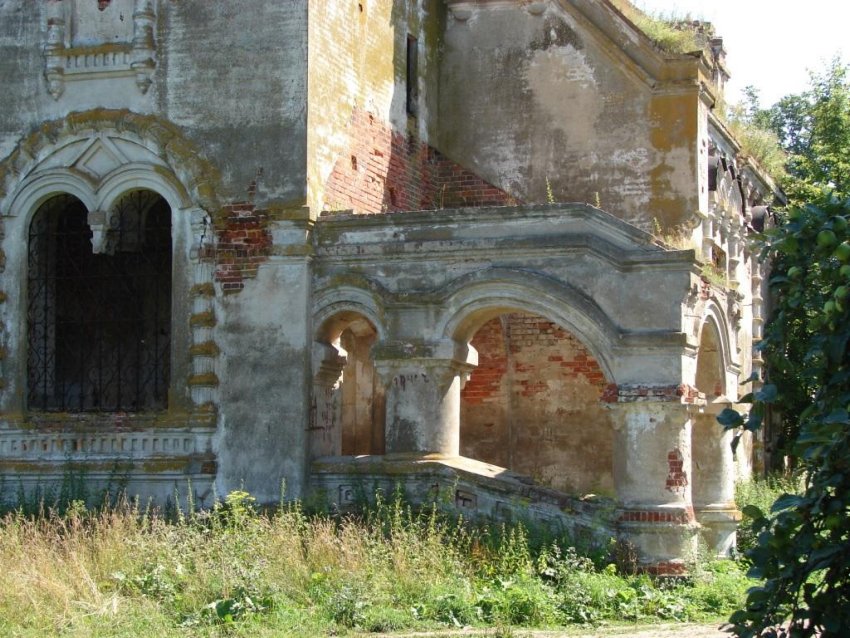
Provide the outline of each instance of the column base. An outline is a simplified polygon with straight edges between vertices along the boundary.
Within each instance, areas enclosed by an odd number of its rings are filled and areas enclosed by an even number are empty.
[[[685,574],[688,570],[688,564],[697,554],[699,524],[695,521],[693,511],[688,507],[644,506],[619,509],[617,519],[618,536],[625,549],[621,557],[622,567],[626,569],[663,576],[676,576]]]
[[[736,546],[736,536],[737,528],[742,516],[740,511],[733,505],[726,505],[700,507],[696,509],[696,518],[701,527],[700,536],[707,546],[712,555],[722,559],[731,557]]]

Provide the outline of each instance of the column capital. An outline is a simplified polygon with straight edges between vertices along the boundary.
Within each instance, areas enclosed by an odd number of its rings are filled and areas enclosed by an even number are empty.
[[[434,342],[395,341],[378,343],[373,350],[376,369],[386,388],[386,446],[387,454],[436,454],[453,457],[459,454],[460,389],[465,378],[477,364],[477,354],[474,349],[449,339]]]
[[[348,358],[341,354],[339,350],[330,344],[314,342],[313,347],[313,355],[314,383],[323,386],[333,387],[340,379],[342,372]]]
[[[662,403],[674,405],[679,404],[697,407],[704,405],[706,401],[704,393],[700,392],[697,388],[688,384],[610,384],[604,390],[600,401],[612,407],[617,405],[624,406],[643,403]]]
[[[444,390],[459,376],[463,385],[478,361],[477,352],[470,346],[450,340],[443,340],[435,342],[387,341],[376,344],[372,351],[378,373],[384,385],[389,385],[400,376],[421,374],[437,382],[438,387]]]

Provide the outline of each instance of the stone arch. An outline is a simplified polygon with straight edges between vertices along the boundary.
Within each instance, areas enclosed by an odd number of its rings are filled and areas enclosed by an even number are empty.
[[[702,536],[710,551],[720,556],[728,556],[734,547],[736,525],[739,517],[734,500],[735,467],[733,454],[731,450],[731,432],[725,432],[716,419],[718,412],[729,405],[729,400],[726,396],[726,373],[728,365],[728,351],[724,346],[722,324],[718,320],[720,313],[718,308],[709,308],[700,330],[695,375],[695,384],[701,395],[705,397],[705,406],[693,418],[691,441],[692,453],[692,500],[697,521],[702,525]]]
[[[326,456],[383,454],[385,449],[385,392],[372,355],[372,348],[384,332],[375,309],[359,301],[348,299],[324,303],[316,314],[309,444],[311,458]]]
[[[478,365],[471,373],[461,394],[460,455],[484,461],[533,478],[538,482],[564,492],[613,494],[613,431],[610,425],[610,412],[599,403],[605,389],[613,380],[609,366],[598,359],[608,344],[587,342],[586,334],[578,334],[579,325],[603,342],[614,328],[603,320],[601,310],[564,285],[555,291],[567,293],[562,297],[554,297],[551,286],[537,289],[541,279],[524,275],[522,280],[536,279],[531,286],[520,286],[500,275],[500,282],[477,281],[469,288],[458,289],[449,305],[457,313],[445,323],[446,335],[477,350]],[[594,330],[589,315],[596,319]]]
[[[443,338],[449,338],[461,343],[468,343],[475,332],[485,323],[495,317],[510,311],[526,312],[545,317],[554,322],[580,339],[599,363],[610,383],[617,383],[615,345],[619,338],[619,331],[616,325],[594,300],[569,284],[538,273],[505,269],[491,269],[456,279],[446,288],[443,313],[436,326],[437,333]]]
[[[332,343],[340,334],[339,324],[344,324],[348,316],[360,316],[373,325],[379,338],[384,338],[386,330],[380,318],[382,315],[373,304],[366,300],[353,298],[346,300],[336,300],[330,301],[326,298],[319,298],[313,318],[314,332],[314,340],[320,343]]]
[[[220,174],[213,164],[205,159],[197,147],[185,137],[179,127],[156,116],[139,114],[128,110],[95,109],[90,111],[73,113],[64,118],[45,123],[21,141],[14,151],[0,164],[0,211],[8,215],[11,209],[11,201],[24,185],[28,177],[34,175],[38,168],[67,167],[82,157],[74,154],[73,145],[105,136],[112,136],[147,151],[146,163],[166,168],[165,175],[172,174],[166,181],[181,184],[193,205],[210,212],[219,210],[221,199],[218,193],[221,181]],[[92,175],[77,171],[80,178],[92,180]],[[115,146],[106,150],[115,154]],[[95,171],[93,182],[99,181]],[[176,202],[169,201],[173,208]]]
[[[736,370],[732,357],[732,342],[730,338],[729,325],[726,314],[720,306],[717,300],[712,297],[706,304],[696,331],[698,347],[694,373],[694,385],[709,397],[713,392],[715,388],[700,387],[700,379],[705,386],[707,382],[707,375],[711,375],[715,382],[720,384],[721,389],[717,396],[727,396],[735,393],[737,389],[733,385],[730,389],[727,372]]]
[[[150,166],[136,164],[119,167],[105,177],[98,190],[98,208],[108,210],[129,191],[136,190],[149,190],[157,193],[167,201],[172,210],[180,210],[192,207],[192,200],[183,184],[179,181],[174,173],[163,171],[152,171]]]

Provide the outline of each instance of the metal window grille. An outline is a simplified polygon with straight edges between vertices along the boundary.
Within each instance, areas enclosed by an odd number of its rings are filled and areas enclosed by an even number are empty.
[[[49,411],[147,411],[167,408],[170,364],[171,269],[171,239],[170,208],[163,198],[149,191],[135,191],[122,198],[109,217],[107,239],[108,253],[94,253],[86,207],[70,194],[53,197],[36,212],[30,225],[28,245],[27,306],[28,364],[28,408]]]

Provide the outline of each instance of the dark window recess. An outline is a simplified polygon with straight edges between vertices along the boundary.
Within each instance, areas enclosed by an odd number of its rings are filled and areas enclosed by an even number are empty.
[[[27,324],[28,346],[28,408],[39,410],[81,411],[143,411],[164,409],[167,405],[170,363],[171,271],[171,237],[170,208],[163,198],[149,191],[136,191],[124,196],[109,217],[107,243],[109,254],[94,254],[85,205],[67,194],[50,199],[37,211],[30,225],[28,245],[28,289]]]
[[[407,39],[406,68],[406,108],[409,115],[417,115],[418,109],[418,41],[415,37],[408,35]]]

